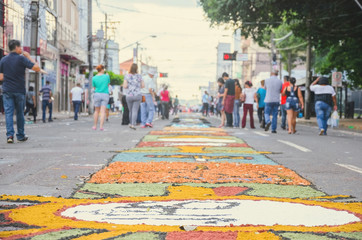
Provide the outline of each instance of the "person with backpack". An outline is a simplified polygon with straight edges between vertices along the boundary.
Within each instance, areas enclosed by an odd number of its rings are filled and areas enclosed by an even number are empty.
[[[334,105],[334,110],[337,111],[336,93],[333,87],[329,85],[329,80],[324,77],[319,77],[310,85],[310,90],[314,92],[315,96],[315,110],[318,124],[320,132],[319,135],[327,135],[327,130],[328,126],[327,121],[331,114],[332,108]]]
[[[294,134],[297,132],[296,129],[296,120],[298,113],[300,109],[304,109],[304,102],[301,90],[298,86],[294,85],[296,84],[296,80],[294,77],[290,78],[290,85],[285,88],[282,93],[283,96],[286,96],[286,100],[285,107],[287,113],[288,129],[288,133],[290,134]]]

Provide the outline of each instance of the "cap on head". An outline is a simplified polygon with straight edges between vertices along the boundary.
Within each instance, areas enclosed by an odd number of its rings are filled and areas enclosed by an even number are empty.
[[[329,85],[329,79],[325,77],[321,77],[318,82],[319,85]]]

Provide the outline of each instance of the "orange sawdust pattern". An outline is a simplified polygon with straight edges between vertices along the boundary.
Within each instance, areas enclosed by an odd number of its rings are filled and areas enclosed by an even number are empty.
[[[190,182],[197,183],[216,183],[239,182],[262,183],[289,185],[310,185],[310,182],[302,178],[293,171],[280,165],[273,166],[269,165],[259,165],[232,163],[216,163],[212,162],[204,163],[166,162],[142,162],[138,163],[118,162],[114,162],[104,169],[98,172],[90,179],[89,183],[157,183],[161,182],[166,183],[186,183]]]

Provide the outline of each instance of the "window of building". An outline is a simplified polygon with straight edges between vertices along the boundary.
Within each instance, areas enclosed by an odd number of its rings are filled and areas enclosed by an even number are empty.
[[[56,26],[57,28],[56,20],[55,16],[48,11],[46,11],[46,15],[47,33],[47,42],[55,46],[56,40]]]

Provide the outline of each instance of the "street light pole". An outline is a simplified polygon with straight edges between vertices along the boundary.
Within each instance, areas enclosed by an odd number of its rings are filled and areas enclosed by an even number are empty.
[[[92,94],[92,85],[93,71],[92,44],[93,39],[92,32],[92,0],[88,0],[88,52],[89,72],[88,91],[88,102],[89,102],[88,106],[88,110],[89,114],[93,114]]]

